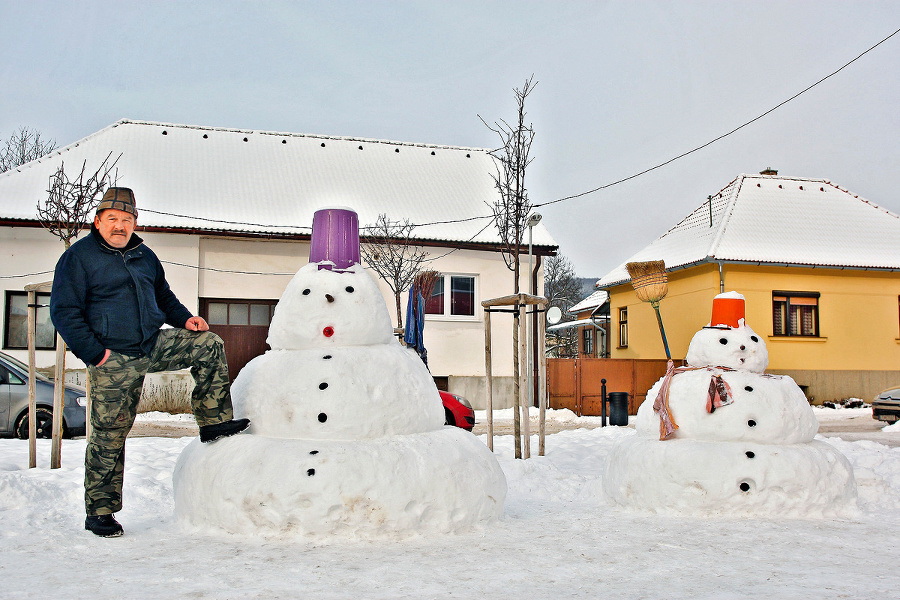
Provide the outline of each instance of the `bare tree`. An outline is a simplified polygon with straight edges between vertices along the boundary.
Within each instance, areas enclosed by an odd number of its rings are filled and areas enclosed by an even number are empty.
[[[521,88],[514,88],[517,105],[517,119],[512,125],[502,119],[490,125],[479,114],[479,119],[500,138],[501,146],[490,153],[495,162],[496,172],[493,176],[500,197],[490,206],[503,248],[503,257],[507,266],[513,273],[514,294],[518,294],[520,289],[520,256],[523,252],[522,241],[531,208],[525,183],[526,170],[532,160],[530,152],[535,133],[532,125],[525,123],[525,101],[537,84],[532,74]],[[513,389],[517,407],[514,413],[514,433],[516,440],[516,457],[520,458],[520,419],[518,405],[520,393],[520,369],[518,312],[516,312],[516,323],[513,328]]]
[[[50,177],[48,193],[48,197],[43,203],[39,201],[37,205],[37,213],[42,225],[52,233],[61,239],[67,249],[82,229],[88,226],[90,213],[94,210],[107,187],[115,182],[116,176],[111,174],[121,155],[110,163],[112,151],[92,174],[88,174],[85,160],[78,175],[71,181],[65,171],[65,166],[62,161],[56,172]]]
[[[549,305],[559,307],[563,314],[563,322],[574,320],[567,311],[579,301],[582,295],[581,282],[576,276],[573,265],[564,255],[558,254],[557,256],[548,258],[544,265],[544,295],[549,301]],[[575,356],[577,352],[577,345],[578,341],[576,328],[568,328],[547,333],[547,346],[552,347],[555,355],[561,357]]]
[[[530,150],[535,134],[532,124],[525,125],[525,101],[537,85],[532,74],[521,89],[514,88],[517,105],[517,118],[513,126],[501,119],[492,126],[479,116],[483,123],[500,138],[501,146],[490,152],[495,162],[496,172],[493,176],[500,198],[491,205],[495,223],[504,248],[503,256],[507,266],[514,274],[514,293],[519,293],[520,256],[523,252],[522,241],[531,207],[525,183],[526,170],[532,161]]]
[[[0,149],[0,173],[4,172],[41,157],[56,149],[56,142],[52,140],[48,141],[42,140],[40,132],[23,127],[11,135],[2,145]]]
[[[365,261],[388,285],[394,294],[397,314],[397,328],[403,328],[400,295],[410,288],[427,257],[426,253],[418,249],[411,235],[415,227],[408,219],[401,221],[390,221],[385,214],[379,214],[376,224],[366,228],[367,232],[363,237],[360,250]]]

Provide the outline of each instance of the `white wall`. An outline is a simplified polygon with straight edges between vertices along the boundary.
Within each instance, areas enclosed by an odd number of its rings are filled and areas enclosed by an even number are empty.
[[[218,298],[279,299],[294,273],[308,263],[309,242],[235,239],[206,237],[200,240],[200,254],[193,264],[198,264],[204,269],[199,271],[199,296],[206,298]],[[240,271],[235,273],[226,271]]]
[[[0,309],[0,321],[4,321],[6,308],[5,303],[6,290],[24,291],[26,285],[52,281],[52,271],[65,248],[61,240],[45,229],[37,227],[0,227],[0,277],[0,285],[3,289],[0,300],[3,305]],[[47,367],[55,364],[55,353],[51,351],[37,351],[36,356],[37,367]],[[7,353],[25,362],[28,358],[27,351],[1,349]],[[9,276],[45,272],[49,272],[36,275],[9,278]],[[5,331],[6,323],[2,322],[0,326],[0,332]],[[76,367],[83,367],[79,360],[71,359],[77,363]]]
[[[182,234],[167,234],[139,232],[145,243],[157,256],[163,264],[167,280],[172,290],[181,302],[191,311],[196,314],[198,310],[198,270],[193,267],[197,262],[200,240],[198,236]],[[180,265],[192,265],[188,267]]]

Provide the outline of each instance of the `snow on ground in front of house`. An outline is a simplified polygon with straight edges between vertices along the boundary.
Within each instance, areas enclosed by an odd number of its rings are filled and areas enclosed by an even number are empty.
[[[129,438],[123,512],[117,514],[127,533],[119,539],[100,539],[83,530],[82,492],[84,439],[63,441],[61,470],[49,470],[50,441],[38,442],[39,469],[27,470],[28,443],[20,440],[0,440],[0,549],[4,558],[3,598],[235,598],[594,598],[604,595],[617,598],[883,598],[896,596],[900,580],[895,567],[900,557],[894,526],[900,519],[900,450],[869,441],[849,442],[817,435],[845,455],[852,464],[859,491],[859,516],[846,520],[762,518],[692,518],[650,515],[613,507],[603,498],[602,479],[611,447],[620,439],[635,434],[631,428],[573,429],[547,436],[547,456],[515,461],[512,436],[497,436],[493,444],[509,485],[504,517],[497,523],[464,533],[367,540],[305,540],[192,534],[181,529],[173,517],[172,470],[181,451],[193,438]],[[871,409],[816,409],[817,418],[851,418]],[[549,418],[588,422],[596,417],[576,417],[567,411],[549,411]]]
[[[835,408],[831,408],[823,406],[814,406],[812,407],[817,419],[820,423],[825,422],[838,421],[855,418],[864,417],[868,419],[872,419],[872,410],[871,406],[855,408],[845,408],[841,407]]]
[[[193,414],[187,413],[173,414],[157,411],[151,411],[138,414],[136,418],[136,422],[141,422],[167,424],[174,424],[179,425],[184,424],[195,425],[196,421]]]

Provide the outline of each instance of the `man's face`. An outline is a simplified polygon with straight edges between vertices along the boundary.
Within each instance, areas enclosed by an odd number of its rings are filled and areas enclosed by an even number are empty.
[[[116,209],[104,209],[100,215],[95,216],[94,223],[104,240],[113,248],[123,248],[127,246],[136,225],[136,218],[130,213]]]

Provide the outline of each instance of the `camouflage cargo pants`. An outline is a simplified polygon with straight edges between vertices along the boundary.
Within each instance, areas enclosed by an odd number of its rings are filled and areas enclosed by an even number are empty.
[[[199,426],[221,423],[233,418],[228,369],[222,339],[212,332],[196,332],[183,329],[162,329],[150,356],[133,357],[113,352],[102,366],[88,368],[91,390],[92,405],[91,416],[92,432],[87,444],[85,460],[85,505],[87,515],[109,514],[121,511],[125,440],[134,423],[145,375],[149,373],[190,368],[196,384],[192,394],[192,410]]]

